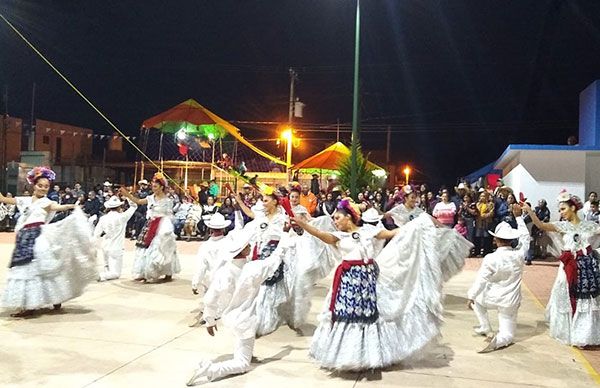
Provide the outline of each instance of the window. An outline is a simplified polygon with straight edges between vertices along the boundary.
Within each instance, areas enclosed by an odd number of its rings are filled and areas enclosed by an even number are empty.
[[[43,144],[49,144],[49,136],[43,136]]]

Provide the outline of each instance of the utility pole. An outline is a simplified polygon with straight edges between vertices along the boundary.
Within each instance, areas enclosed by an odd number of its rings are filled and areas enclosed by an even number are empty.
[[[295,82],[298,78],[297,79],[298,74],[296,72],[293,68],[289,68],[290,82],[289,106],[289,110],[288,123],[291,127],[294,115],[295,99]]]
[[[391,138],[391,126],[388,126],[387,129],[387,136],[386,155],[386,164],[389,165],[390,163],[390,156]]]
[[[355,33],[354,79],[353,96],[352,136],[351,149],[351,170],[350,189],[352,198],[356,199],[359,188],[358,187],[358,176],[357,172],[358,166],[357,158],[360,132],[359,125],[359,74],[360,40],[360,0],[357,0],[356,8]]]
[[[289,68],[290,82],[289,108],[288,123],[289,128],[286,131],[285,140],[286,138],[286,171],[289,179],[291,164],[292,166],[292,157],[293,135],[293,121],[295,105],[295,83],[297,80],[297,73],[293,68]]]

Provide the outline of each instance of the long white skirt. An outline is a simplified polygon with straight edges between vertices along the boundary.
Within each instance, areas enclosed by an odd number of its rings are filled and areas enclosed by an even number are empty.
[[[170,276],[175,273],[179,273],[181,269],[176,250],[176,239],[172,222],[168,217],[162,217],[156,234],[148,248],[136,247],[135,256],[132,271],[134,279],[143,278],[149,280],[157,279],[162,276]]]
[[[8,273],[7,284],[3,295],[2,306],[6,308],[31,310],[62,303],[79,296],[83,293],[85,286],[98,277],[95,260],[96,256],[91,243],[91,231],[87,223],[87,219],[78,207],[72,214],[63,220],[52,224],[43,225],[40,236],[36,239],[34,247],[34,259],[26,265],[11,267]]]
[[[319,324],[314,334],[309,355],[324,368],[338,370],[357,370],[386,367],[411,357],[439,338],[441,325],[443,321],[442,292],[443,282],[461,270],[472,246],[469,242],[453,230],[435,227],[428,215],[423,215],[401,227],[401,231],[392,239],[375,260],[381,269],[376,285],[379,318],[373,323],[332,322],[329,309],[331,292],[326,297],[323,312],[319,317]]]
[[[546,317],[549,323],[549,332],[550,336],[565,344],[578,346],[595,345],[600,345],[600,297],[588,299],[577,299],[576,310],[575,314],[573,315],[570,301],[566,276],[562,263],[560,263],[557,275],[546,310]]]

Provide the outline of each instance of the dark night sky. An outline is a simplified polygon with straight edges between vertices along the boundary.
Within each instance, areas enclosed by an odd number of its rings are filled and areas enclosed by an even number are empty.
[[[362,0],[361,68],[363,147],[369,149],[385,148],[385,133],[367,131],[392,127],[392,156],[399,161],[409,161],[425,174],[423,178],[433,183],[452,183],[455,177],[466,174],[497,158],[509,143],[565,143],[568,136],[577,133],[579,92],[600,76],[600,1],[524,0]],[[191,97],[228,120],[279,121],[287,120],[288,67],[295,66],[299,73],[298,95],[307,106],[303,123],[351,122],[355,1],[348,0],[194,1],[0,1],[0,10],[60,69],[125,132],[135,134],[143,120]],[[37,84],[36,117],[93,128],[99,133],[109,133],[108,126],[36,56],[2,21],[0,27],[0,87],[8,86],[8,112],[13,116],[29,117],[32,82]],[[247,138],[274,137],[275,129],[268,131],[255,125],[239,125]],[[303,143],[294,160],[311,154],[328,144],[316,141]],[[303,133],[305,137],[335,140],[335,133]]]

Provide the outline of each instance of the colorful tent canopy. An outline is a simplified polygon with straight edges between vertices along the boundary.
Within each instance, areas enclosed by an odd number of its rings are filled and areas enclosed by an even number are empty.
[[[220,138],[228,134],[234,137],[240,142],[258,154],[277,164],[285,165],[284,161],[260,149],[255,146],[242,136],[239,129],[230,123],[213,113],[193,99],[189,99],[164,112],[145,120],[142,125],[147,128],[155,128],[164,133],[173,134],[183,128],[185,132],[192,135],[208,137],[211,133],[215,139]]]
[[[316,169],[338,170],[343,161],[351,154],[350,149],[341,142],[337,142],[318,153],[293,166],[293,170]],[[367,164],[369,169],[378,170],[384,170],[381,167],[369,161]]]

